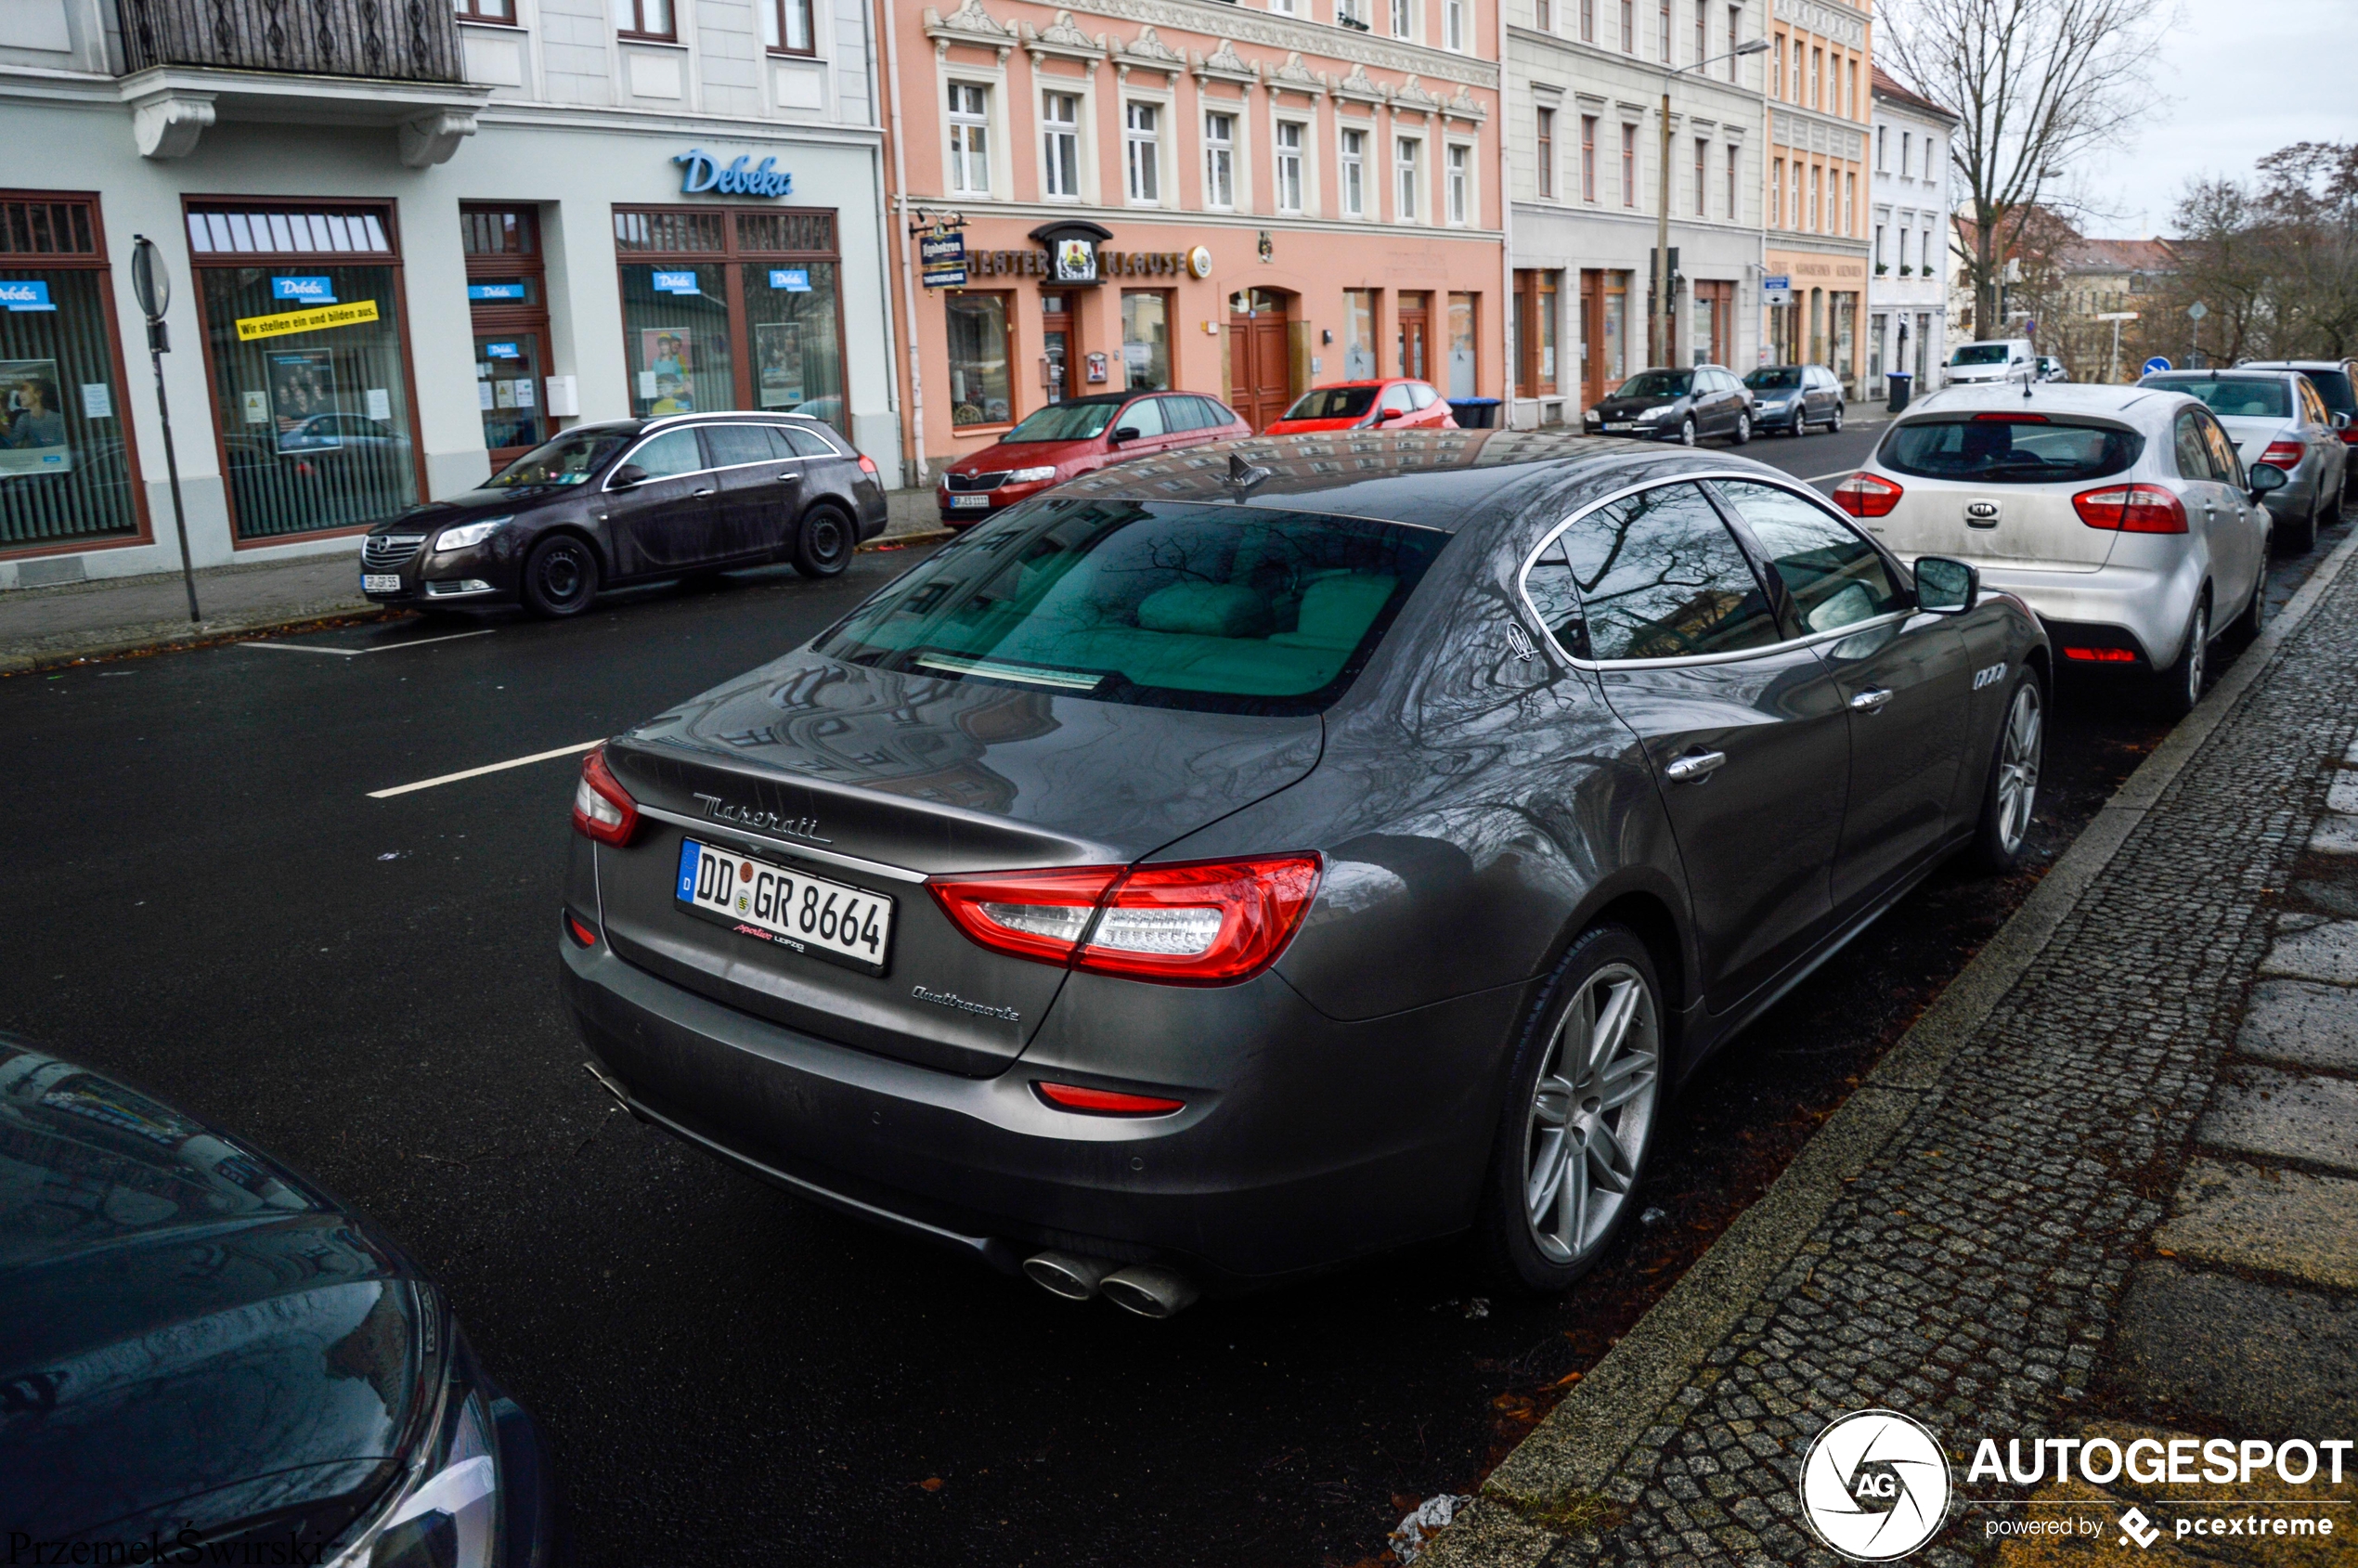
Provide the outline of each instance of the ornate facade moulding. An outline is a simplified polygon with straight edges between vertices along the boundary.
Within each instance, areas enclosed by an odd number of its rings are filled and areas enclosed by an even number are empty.
[[[1110,45],[1104,34],[1093,36],[1079,28],[1070,10],[1058,10],[1046,29],[1035,29],[1028,22],[1017,23],[1023,47],[1036,67],[1051,56],[1082,62],[1085,71],[1094,72],[1095,66],[1108,57]]]
[[[1073,12],[1278,49],[1406,74],[1415,71],[1430,81],[1463,84],[1477,89],[1496,89],[1501,84],[1497,62],[1350,32],[1335,28],[1212,0],[1072,0]]]
[[[1301,51],[1291,50],[1284,63],[1267,74],[1267,84],[1273,94],[1289,91],[1300,93],[1315,101],[1326,96],[1328,90],[1328,78],[1322,73],[1311,71],[1307,67]]]
[[[1337,100],[1361,102],[1372,105],[1380,105],[1390,101],[1390,95],[1369,78],[1362,63],[1354,63],[1350,71],[1334,84],[1331,90]]]
[[[1154,28],[1150,25],[1142,28],[1137,37],[1125,45],[1117,40],[1110,46],[1118,75],[1125,81],[1132,69],[1159,71],[1173,81],[1187,65],[1186,56],[1164,45]]]
[[[1262,81],[1260,67],[1238,57],[1231,40],[1223,38],[1216,48],[1208,55],[1196,54],[1191,70],[1199,85],[1211,80],[1228,82],[1243,85],[1248,91]]]
[[[925,33],[935,43],[938,58],[945,58],[949,47],[955,43],[993,50],[998,64],[1004,65],[1019,40],[1016,30],[1002,25],[986,11],[978,0],[963,0],[958,9],[945,18],[936,8],[928,6],[922,14]]]

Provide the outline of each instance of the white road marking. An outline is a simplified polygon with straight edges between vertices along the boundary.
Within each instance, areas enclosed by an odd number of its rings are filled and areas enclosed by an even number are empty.
[[[602,738],[450,773],[369,793],[368,798],[387,798],[560,758],[578,755],[602,744]]]
[[[496,628],[448,634],[366,648],[343,649],[256,640],[246,641],[240,646],[347,657],[389,651],[395,651],[449,641],[489,635]]]

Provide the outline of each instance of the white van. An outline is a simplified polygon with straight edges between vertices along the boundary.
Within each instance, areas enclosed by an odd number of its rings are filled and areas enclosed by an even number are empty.
[[[2036,355],[2030,340],[2018,338],[1972,343],[1956,347],[1945,368],[1945,383],[1951,386],[2033,381],[2037,375]]]

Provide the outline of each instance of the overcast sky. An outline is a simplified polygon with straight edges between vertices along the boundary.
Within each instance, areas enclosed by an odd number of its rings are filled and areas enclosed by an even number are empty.
[[[2107,238],[2144,237],[2166,231],[2185,180],[2200,175],[2248,175],[2257,158],[2300,140],[2358,140],[2358,86],[2352,82],[2352,52],[2358,44],[2358,0],[2182,0],[2184,21],[2166,37],[2153,86],[2157,110],[2133,135],[2128,146],[2089,171],[2088,192],[2111,214],[2091,218],[2087,232]]]

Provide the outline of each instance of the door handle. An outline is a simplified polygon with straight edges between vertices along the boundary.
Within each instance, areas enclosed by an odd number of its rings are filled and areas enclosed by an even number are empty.
[[[792,483],[797,481],[801,476],[799,471],[791,470],[782,472],[776,476],[781,483]]]
[[[715,490],[709,486],[693,491],[693,496],[696,498],[703,498],[709,497],[715,494]]]
[[[1726,763],[1727,758],[1725,752],[1711,751],[1687,755],[1673,759],[1665,769],[1671,781],[1679,783],[1701,782]]]
[[[1869,714],[1877,713],[1890,701],[1894,693],[1888,689],[1872,688],[1856,693],[1849,700],[1849,706],[1853,711]]]

